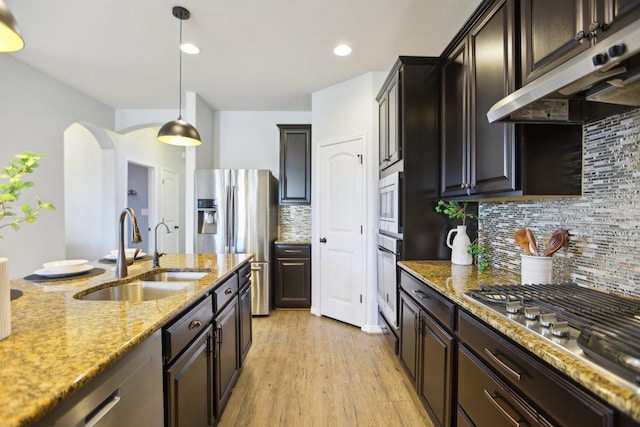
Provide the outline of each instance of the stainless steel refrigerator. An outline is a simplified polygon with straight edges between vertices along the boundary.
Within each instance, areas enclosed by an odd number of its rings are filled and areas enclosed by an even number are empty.
[[[268,315],[270,310],[271,290],[271,275],[270,266],[272,245],[277,237],[278,229],[278,183],[269,170],[241,169],[236,170],[226,169],[195,170],[196,224],[195,249],[196,253],[254,253],[251,266],[252,298],[252,315]]]

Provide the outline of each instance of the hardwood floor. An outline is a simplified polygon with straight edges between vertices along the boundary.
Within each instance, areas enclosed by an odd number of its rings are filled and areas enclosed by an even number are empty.
[[[314,316],[305,310],[277,310],[267,317],[253,318],[253,344],[228,404],[219,423],[219,427],[242,426],[329,426],[333,427],[354,426],[432,426],[427,414],[406,376],[390,345],[382,335],[365,334],[358,328],[327,318]]]

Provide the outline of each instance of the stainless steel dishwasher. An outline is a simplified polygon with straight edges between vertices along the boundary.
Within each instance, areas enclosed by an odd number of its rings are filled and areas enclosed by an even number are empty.
[[[43,418],[34,424],[34,426],[87,427],[98,426],[139,427],[137,426],[164,426],[161,331],[158,330],[114,364],[62,402]]]

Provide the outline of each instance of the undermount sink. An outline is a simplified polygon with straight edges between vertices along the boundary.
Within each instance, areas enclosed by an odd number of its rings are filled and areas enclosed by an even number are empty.
[[[137,302],[155,300],[168,297],[191,286],[192,282],[175,282],[173,283],[147,282],[138,281],[100,289],[77,298],[84,300],[107,301],[124,301]]]
[[[166,271],[164,272],[156,273],[146,276],[142,276],[140,280],[147,282],[175,282],[196,281],[209,274],[209,272],[193,271]]]

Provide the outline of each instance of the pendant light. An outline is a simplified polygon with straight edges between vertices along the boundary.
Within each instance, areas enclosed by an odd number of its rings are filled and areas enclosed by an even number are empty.
[[[179,115],[177,119],[163,125],[160,130],[157,137],[158,141],[172,145],[185,146],[196,146],[202,143],[199,133],[194,126],[182,119],[181,113],[182,93],[182,50],[179,49],[180,54],[179,61]],[[175,6],[172,10],[173,15],[180,20],[180,46],[182,43],[182,21],[189,19],[190,15],[188,10],[179,6]]]
[[[24,46],[24,42],[18,31],[17,24],[13,15],[3,0],[0,0],[0,53],[7,53],[21,50]]]

